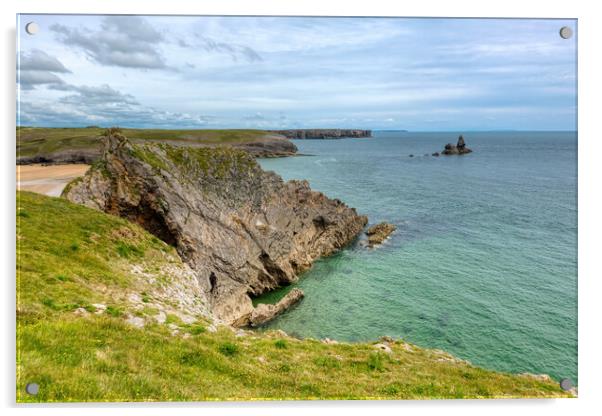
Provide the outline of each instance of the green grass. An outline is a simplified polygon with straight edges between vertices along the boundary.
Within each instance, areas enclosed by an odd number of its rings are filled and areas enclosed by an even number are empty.
[[[98,127],[84,128],[45,128],[21,127],[16,129],[17,139],[17,157],[41,156],[65,150],[79,150],[98,149],[100,145],[100,138],[106,129]],[[236,144],[253,142],[269,134],[268,132],[260,130],[243,129],[235,130],[173,130],[151,129],[124,129],[120,132],[134,142],[143,143],[149,141],[192,143],[213,145],[218,144]]]
[[[158,268],[164,263],[181,264],[173,249],[138,227],[121,219],[55,198],[24,192],[17,192],[17,402],[241,400],[269,399],[384,399],[530,397],[566,397],[556,383],[486,370],[452,358],[444,353],[411,346],[400,341],[390,343],[392,354],[379,352],[369,343],[347,344],[327,344],[314,340],[299,340],[271,332],[249,332],[242,337],[224,326],[213,332],[206,329],[210,320],[201,316],[192,324],[184,324],[175,311],[168,313],[164,325],[150,319],[143,329],[126,323],[127,314],[153,317],[158,311],[158,304],[140,303],[141,309],[133,310],[125,295],[128,291],[156,303],[156,283],[131,272],[132,264],[142,265],[145,272]],[[31,382],[40,384],[39,395],[32,396],[25,393],[25,385]],[[106,312],[97,314],[96,302],[106,305]],[[74,313],[82,307],[88,314]],[[173,324],[181,330],[173,335]],[[118,247],[137,247],[124,251]]]

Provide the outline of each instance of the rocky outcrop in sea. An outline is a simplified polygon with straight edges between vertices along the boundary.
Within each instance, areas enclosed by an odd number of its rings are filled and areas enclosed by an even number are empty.
[[[392,224],[384,222],[382,222],[372,226],[366,230],[366,234],[368,237],[368,246],[371,247],[381,244],[396,230],[396,226]]]
[[[460,135],[456,145],[450,143],[446,144],[444,150],[440,154],[447,155],[460,155],[470,153],[473,151],[466,147],[464,139],[462,135]]]
[[[104,138],[103,154],[84,177],[69,184],[62,195],[69,200],[125,218],[138,224],[177,249],[180,256],[193,270],[210,303],[210,310],[217,319],[236,326],[259,325],[300,299],[297,291],[282,304],[266,308],[253,308],[251,297],[297,281],[298,275],[320,257],[330,255],[349,243],[360,233],[368,220],[338,199],[330,199],[320,192],[312,191],[306,181],[284,181],[276,173],[263,171],[251,155],[242,150],[229,147],[201,148],[179,147],[163,144],[133,144],[116,131]]]
[[[290,129],[288,130],[273,130],[272,132],[279,134],[289,139],[331,139],[354,138],[372,137],[372,130],[350,129]]]

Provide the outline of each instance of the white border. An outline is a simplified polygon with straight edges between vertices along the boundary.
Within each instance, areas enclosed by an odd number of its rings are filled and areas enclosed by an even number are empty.
[[[352,415],[373,412],[392,414],[404,412],[453,415],[521,413],[554,415],[589,414],[602,407],[596,400],[601,387],[600,348],[602,337],[598,318],[602,317],[599,298],[602,284],[601,262],[602,246],[600,239],[602,211],[600,192],[602,145],[602,124],[599,101],[602,91],[600,87],[601,65],[602,16],[595,8],[595,2],[506,0],[496,2],[460,0],[425,0],[393,3],[393,1],[311,0],[298,1],[272,0],[224,0],[220,1],[162,0],[81,1],[59,0],[6,0],[0,2],[2,33],[2,99],[0,106],[2,121],[2,190],[2,263],[4,267],[1,310],[3,327],[1,389],[2,406],[8,408],[6,414],[82,415],[94,415],[112,412],[151,415],[164,415],[170,411],[185,415],[206,412],[218,414],[241,413],[248,415],[331,413],[341,411]],[[79,405],[19,406],[15,404],[14,322],[15,218],[14,198],[15,183],[15,21],[17,13],[91,13],[148,14],[297,15],[492,17],[526,17],[579,18],[579,32],[579,196],[579,399],[555,400],[524,400],[400,402],[308,402],[228,403],[86,405],[83,412]]]

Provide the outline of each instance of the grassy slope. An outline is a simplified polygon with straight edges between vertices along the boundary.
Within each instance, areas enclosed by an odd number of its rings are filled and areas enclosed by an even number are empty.
[[[391,344],[393,354],[378,353],[372,344],[327,344],[313,340],[296,340],[275,332],[263,333],[248,332],[240,338],[229,328],[221,327],[214,333],[206,329],[208,322],[200,317],[196,323],[186,325],[169,314],[166,324],[150,323],[141,330],[130,325],[123,318],[130,307],[123,293],[134,290],[145,296],[153,290],[129,271],[132,263],[141,263],[148,269],[158,269],[164,261],[179,265],[173,249],[136,226],[121,219],[72,204],[64,200],[19,191],[17,195],[18,289],[17,327],[17,401],[116,401],[155,400],[168,401],[234,399],[301,399],[531,397],[566,396],[555,383],[479,369],[441,352],[421,349],[399,341]],[[92,303],[108,304],[107,313],[80,316],[73,312],[80,306],[94,313]],[[27,382],[37,382],[41,388],[38,396],[29,396],[24,391]],[[180,332],[173,336],[167,323],[178,324]],[[153,313],[143,309],[135,314]]]
[[[63,150],[78,150],[94,148],[99,146],[99,138],[105,130],[104,128],[45,128],[21,127],[17,130],[17,156],[26,156],[43,155]],[[154,140],[167,141],[177,141],[210,144],[227,143],[225,144],[250,143],[270,133],[260,130],[172,130],[150,129],[122,129],[122,134],[134,141]]]

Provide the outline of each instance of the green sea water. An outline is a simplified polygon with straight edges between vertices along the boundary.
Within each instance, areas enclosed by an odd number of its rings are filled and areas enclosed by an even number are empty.
[[[369,217],[370,223],[388,221],[399,228],[385,244],[375,249],[367,249],[360,239],[334,256],[320,260],[293,285],[302,289],[306,296],[302,302],[270,323],[267,328],[278,328],[299,336],[354,341],[374,340],[383,335],[400,337],[419,346],[443,349],[474,364],[499,371],[545,373],[558,379],[568,377],[577,383],[577,134],[573,132],[477,132],[464,134],[467,144],[474,152],[465,156],[435,157],[429,155],[457,139],[458,133],[375,132],[374,138],[335,140],[296,140],[299,152],[313,156],[260,160],[263,168],[276,171],[286,179],[307,179],[312,187],[333,198],[338,198]],[[256,302],[275,302],[289,290],[290,286],[262,296]]]

